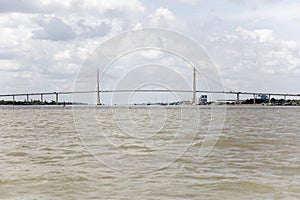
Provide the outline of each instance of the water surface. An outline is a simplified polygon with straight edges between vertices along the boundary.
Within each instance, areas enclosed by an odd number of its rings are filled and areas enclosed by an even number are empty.
[[[127,109],[81,109],[82,114],[96,118],[97,124],[89,124],[85,127],[79,127],[78,119],[74,119],[74,114],[72,110],[55,107],[44,109],[40,107],[25,107],[13,109],[6,107],[0,108],[0,199],[300,199],[300,125],[298,121],[300,117],[300,107],[250,107],[236,106],[227,108],[226,120],[221,134],[213,150],[205,157],[199,157],[199,150],[203,145],[209,125],[210,108],[201,107],[197,115],[199,119],[197,126],[192,125],[190,129],[186,122],[191,117],[195,117],[195,110],[191,108],[184,108],[185,115],[178,109],[155,108],[151,110],[147,108],[129,109],[130,120]],[[159,118],[163,115],[165,120],[157,121],[154,116]]]

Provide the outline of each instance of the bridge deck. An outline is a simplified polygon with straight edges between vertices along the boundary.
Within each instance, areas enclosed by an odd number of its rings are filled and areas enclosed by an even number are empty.
[[[200,90],[196,90],[197,93],[203,93],[222,94],[231,94],[240,95],[238,94],[247,95],[261,95],[280,96],[290,96],[288,97],[296,96],[300,96],[300,94],[284,93],[279,93],[259,92],[250,92],[230,91],[218,91]],[[97,91],[69,91],[65,92],[46,92],[28,93],[24,93],[4,94],[0,94],[0,97],[27,96],[47,95],[59,95],[68,94],[93,93],[97,93]],[[192,90],[100,90],[99,93],[108,93],[127,92],[165,92],[170,93],[170,92],[174,93],[178,92],[179,93],[191,93],[194,91]]]

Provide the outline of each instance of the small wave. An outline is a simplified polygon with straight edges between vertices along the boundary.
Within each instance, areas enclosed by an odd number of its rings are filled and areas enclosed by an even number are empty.
[[[235,182],[230,182],[222,184],[221,188],[218,189],[227,190],[233,189],[236,190],[243,190],[261,192],[270,192],[275,191],[275,189],[272,185],[268,184],[259,183],[250,181],[239,181]]]
[[[126,150],[127,149],[150,149],[148,147],[136,145],[121,145],[117,148],[124,149]]]
[[[8,153],[7,156],[12,156],[19,157],[23,157],[29,155],[25,152],[10,152],[12,153]]]

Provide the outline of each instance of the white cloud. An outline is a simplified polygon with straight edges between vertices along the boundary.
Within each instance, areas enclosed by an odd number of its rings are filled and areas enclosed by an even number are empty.
[[[62,51],[57,51],[59,52],[55,53],[53,59],[56,61],[60,61],[69,60],[71,58],[70,51],[68,50],[60,50]]]
[[[44,91],[53,90],[58,87],[65,88],[64,84],[73,82],[76,75],[77,71],[90,53],[106,38],[127,29],[139,20],[135,18],[145,11],[144,6],[137,0],[122,1],[116,0],[89,0],[85,1],[73,0],[67,0],[63,1],[59,0],[30,0],[24,1],[13,0],[9,1],[0,1],[0,30],[1,34],[0,43],[0,65],[1,83],[9,81],[14,84],[6,84],[7,88],[2,87],[2,91],[14,91],[14,88],[19,88],[19,92],[26,91],[26,88],[20,86],[19,84],[25,85],[35,91]]]
[[[284,80],[295,77],[293,85],[299,85],[300,65],[299,12],[300,4],[296,2],[288,2],[264,0],[245,1],[223,0],[219,2],[199,0],[164,0],[159,2],[132,0],[125,1],[115,0],[88,0],[84,1],[74,0],[21,0],[11,0],[9,1],[0,1],[0,30],[1,34],[0,43],[0,82],[3,86],[0,91],[12,91],[16,88],[26,91],[27,87],[37,91],[46,90],[51,90],[71,84],[74,79],[76,72],[90,53],[103,41],[126,30],[152,26],[173,29],[183,32],[193,37],[208,50],[210,55],[219,66],[226,83],[233,88],[258,89],[262,87],[281,87],[276,81],[289,88],[291,84]],[[166,58],[162,60],[162,64],[169,65],[176,65],[176,61]],[[150,58],[158,58],[159,54],[146,52],[143,57]],[[179,71],[189,77],[190,71]],[[263,82],[263,86],[258,83]]]
[[[10,14],[0,15],[0,30],[1,34],[0,43],[0,49],[18,51],[26,51],[28,48],[28,39],[30,39],[32,35],[31,30],[36,27],[31,21],[33,17],[34,16],[26,14],[12,13],[14,14]]]
[[[0,12],[14,12],[31,13],[36,12],[40,10],[39,5],[38,7],[37,1],[33,0],[22,1],[16,0],[11,0],[9,1],[0,1]]]
[[[50,68],[49,67],[49,71],[50,73],[61,74],[59,75],[66,74],[74,74],[79,70],[79,66],[75,64],[69,63],[58,62],[56,63]]]
[[[138,22],[134,25],[134,29],[141,29],[143,26],[144,25],[140,22]]]
[[[87,0],[83,1],[77,0],[63,0],[65,1],[57,0],[28,0],[24,1],[14,0],[8,1],[0,1],[0,12],[10,12],[33,13],[60,13],[64,12],[64,13],[73,11],[77,12],[80,11],[87,12],[102,13],[108,10],[117,10],[123,12],[143,12],[144,8],[142,4],[137,0],[129,0],[125,1],[113,0],[108,1],[106,0]]]
[[[75,38],[76,36],[75,32],[71,29],[73,28],[71,27],[65,23],[60,19],[56,17],[50,17],[52,18],[48,19],[47,20],[42,26],[40,29],[36,30],[33,31],[33,39],[51,40],[54,41],[67,40],[71,40]]]
[[[145,58],[150,59],[156,59],[161,57],[162,56],[162,52],[158,50],[148,50],[146,51],[142,51],[138,52],[138,55],[143,57],[145,60]]]
[[[78,27],[81,29],[81,33],[79,35],[82,37],[89,37],[87,38],[96,37],[101,37],[106,35],[111,29],[111,25],[105,22],[102,22],[93,26],[89,25],[86,25],[85,20],[82,19],[77,22]]]
[[[221,69],[222,74],[231,88],[247,88],[251,90],[254,88],[261,88],[269,85],[264,81],[272,82],[275,86],[284,81],[274,80],[274,76],[282,76],[286,77],[293,76],[297,74],[299,75],[300,63],[300,57],[298,54],[300,47],[295,41],[287,40],[283,40],[276,37],[273,30],[267,29],[258,29],[250,30],[242,27],[238,27],[233,32],[219,33],[215,33],[211,39],[211,45],[210,54],[219,65]]]
[[[0,59],[0,70],[3,71],[1,70],[6,71],[15,71],[19,69],[20,69],[20,64],[16,61],[14,60]]]
[[[33,77],[33,73],[31,72],[24,72],[20,73],[16,72],[13,72],[12,75],[13,78],[19,79],[19,78],[23,79],[27,79],[27,80],[32,78]]]
[[[141,3],[137,0],[129,0],[125,1],[113,0],[108,1],[106,0],[87,0],[83,2],[81,1],[79,1],[77,5],[80,5],[81,8],[85,10],[93,10],[95,9],[107,11],[105,10],[117,10],[122,12],[126,11],[133,12],[144,12],[145,9]],[[83,5],[81,4],[79,3],[83,3]]]
[[[180,3],[190,4],[194,4],[201,3],[205,0],[174,0]]]
[[[150,25],[153,26],[159,26],[163,25],[164,26],[169,26],[173,24],[171,23],[175,23],[176,18],[173,13],[169,10],[163,7],[159,7],[161,8],[157,8],[152,15],[149,16],[150,20]]]
[[[159,7],[148,17],[149,19],[149,25],[153,27],[154,27],[173,28],[177,30],[182,30],[185,28],[185,24],[182,20],[178,18],[168,9],[164,7]]]
[[[285,3],[281,1],[262,1],[258,0],[254,1],[246,1],[246,0],[242,2],[246,2],[255,7],[250,7],[250,9],[245,10],[240,8],[240,12],[235,12],[229,13],[225,16],[223,17],[227,20],[253,20],[251,21],[260,20],[271,19],[271,21],[275,21],[275,20],[283,22],[288,22],[286,21],[292,20],[298,17],[299,17],[299,13],[300,3],[296,1],[295,1],[291,3]],[[240,0],[236,0],[236,2],[241,2]]]
[[[266,4],[275,3],[281,0],[250,0],[252,1],[244,0],[230,0],[231,2],[239,4]]]
[[[260,43],[266,42],[270,42],[270,41],[274,40],[273,33],[273,31],[268,29],[262,29],[251,31],[249,31],[240,27],[239,26],[236,30],[236,32],[240,33],[244,39],[248,39],[249,37],[253,39],[257,39]]]

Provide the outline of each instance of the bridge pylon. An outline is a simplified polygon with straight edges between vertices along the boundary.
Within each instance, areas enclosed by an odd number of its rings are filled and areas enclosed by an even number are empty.
[[[97,69],[97,101],[96,105],[101,105],[100,98],[100,82],[99,69]]]
[[[197,102],[196,97],[196,69],[197,68],[193,67],[193,94],[192,105],[196,105]]]

